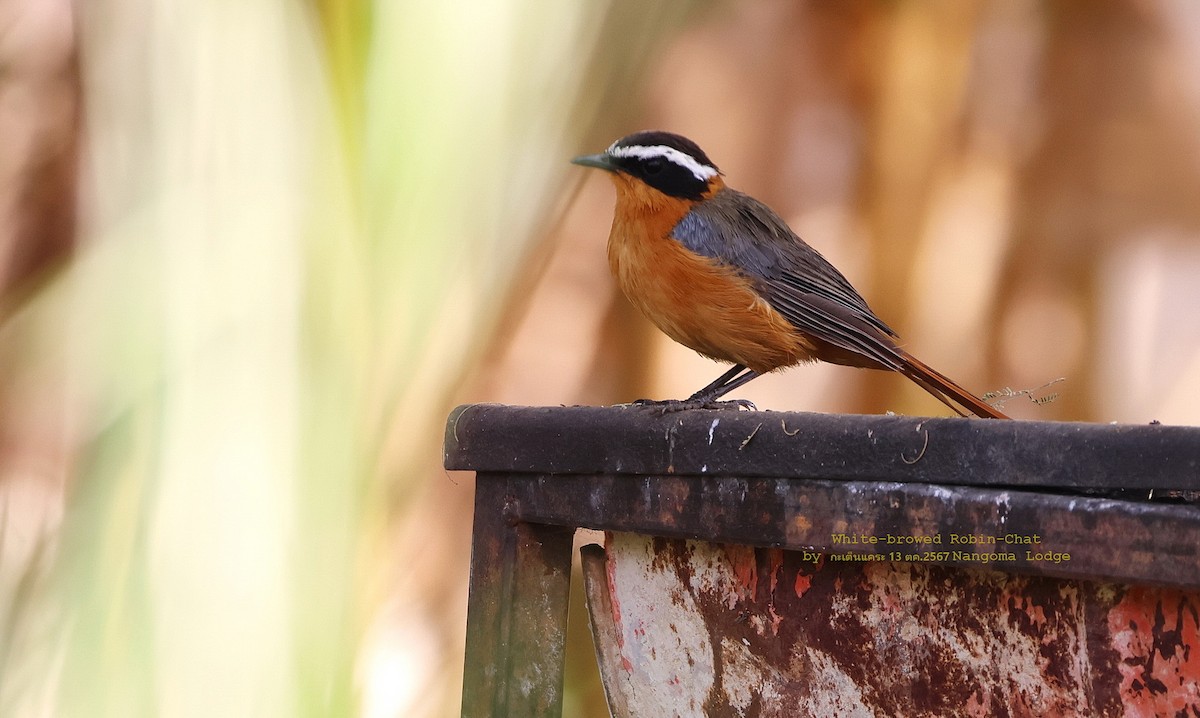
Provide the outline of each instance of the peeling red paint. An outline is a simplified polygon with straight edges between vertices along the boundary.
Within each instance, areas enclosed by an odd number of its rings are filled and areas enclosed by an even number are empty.
[[[803,598],[804,594],[808,591],[812,584],[811,576],[798,572],[794,582],[794,591],[797,598]]]
[[[610,561],[606,563],[605,567],[608,590],[611,600],[612,619],[615,625],[619,626],[623,625],[620,602],[619,592],[615,590],[616,584],[615,572],[616,564]],[[611,544],[613,540],[613,532],[605,532],[605,541],[606,545]],[[624,644],[623,633],[617,633],[618,645],[618,649],[623,648]],[[628,664],[628,660],[622,657],[623,664]],[[631,664],[626,667],[631,668]]]
[[[964,707],[969,718],[988,718],[990,714],[988,707],[988,702],[981,691],[977,691],[970,694]]]
[[[1200,714],[1200,595],[1176,590],[1154,590],[1135,586],[1108,612],[1108,623],[1113,647],[1120,656],[1121,696],[1127,708],[1126,715],[1136,718],[1143,716]]]
[[[753,547],[745,546],[726,545],[722,548],[741,587],[748,595],[753,596],[757,593],[758,575],[755,550]]]
[[[770,581],[769,592],[773,596],[778,586],[780,571],[783,565],[784,552],[779,549],[768,549],[767,554],[769,561],[769,569]]]

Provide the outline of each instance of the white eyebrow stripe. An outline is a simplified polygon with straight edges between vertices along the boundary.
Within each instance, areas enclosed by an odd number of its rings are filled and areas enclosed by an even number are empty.
[[[607,150],[608,154],[615,157],[634,157],[642,159],[647,159],[656,157],[665,159],[690,171],[698,180],[705,181],[718,174],[717,170],[711,166],[702,164],[689,155],[672,147],[661,145],[647,146],[637,145],[618,147],[614,145]]]

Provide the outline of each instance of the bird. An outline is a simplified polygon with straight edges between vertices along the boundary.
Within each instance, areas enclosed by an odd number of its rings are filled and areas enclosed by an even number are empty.
[[[620,138],[601,153],[573,157],[572,164],[606,171],[616,188],[616,203],[607,248],[609,266],[619,286],[634,306],[671,339],[705,356],[734,366],[685,400],[639,401],[672,410],[754,407],[746,400],[717,401],[735,389],[765,373],[811,361],[901,373],[961,416],[1005,419],[1010,418],[900,347],[898,334],[875,315],[861,295],[833,265],[789,228],[785,221],[765,204],[726,185],[721,171],[694,141],[675,133],[649,129]]]

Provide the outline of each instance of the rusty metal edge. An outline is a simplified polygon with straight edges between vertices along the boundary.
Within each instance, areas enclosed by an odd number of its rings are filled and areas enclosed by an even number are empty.
[[[619,632],[615,624],[611,593],[608,585],[606,553],[604,547],[594,544],[588,544],[580,548],[581,563],[589,624],[610,715],[614,718],[632,718],[633,714],[627,703],[627,692],[618,689],[620,681],[628,681],[628,675],[616,668],[621,665],[620,647],[621,643]]]
[[[443,461],[447,469],[525,473],[727,475],[837,480],[886,480],[947,485],[1110,490],[1200,490],[1200,428],[1156,425],[1124,425],[889,416],[836,415],[788,412],[693,411],[662,415],[632,407],[524,407],[478,404],[457,407],[448,419]]]
[[[1200,587],[1200,508],[1002,490],[880,482],[801,481],[752,477],[649,477],[509,475],[512,515],[522,521],[651,535],[846,555],[896,551],[915,554],[936,550],[924,545],[888,546],[835,543],[833,534],[906,537],[953,533],[962,536],[1040,536],[1040,545],[1015,547],[1016,559],[987,561],[929,558],[930,563],[978,567],[1047,576],[1183,587]],[[1029,561],[1024,551],[1070,554],[1069,560]],[[958,550],[999,554],[1007,549],[965,545]]]

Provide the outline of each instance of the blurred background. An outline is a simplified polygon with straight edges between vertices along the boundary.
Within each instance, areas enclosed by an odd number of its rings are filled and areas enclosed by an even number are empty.
[[[473,477],[440,469],[441,428],[456,403],[576,404],[687,396],[725,368],[668,342],[615,293],[603,254],[614,197],[606,178],[566,163],[636,129],[665,128],[696,139],[736,187],[766,201],[845,273],[916,355],[979,393],[997,392],[1012,416],[1033,420],[1200,423],[1200,8],[1188,0],[648,1],[273,0],[246,4],[169,0],[0,0],[0,716],[444,716],[458,713]],[[738,394],[770,409],[946,415],[946,409],[897,375],[809,365],[754,381]],[[585,624],[573,611],[565,715],[605,716]]]

